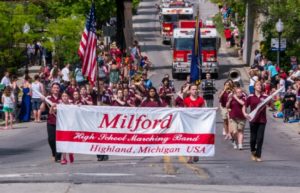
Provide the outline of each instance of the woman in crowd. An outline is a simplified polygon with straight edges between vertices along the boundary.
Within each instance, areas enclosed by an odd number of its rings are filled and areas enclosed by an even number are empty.
[[[262,83],[259,81],[257,81],[254,86],[254,90],[255,90],[254,94],[249,95],[243,107],[243,113],[246,118],[250,120],[250,139],[251,157],[253,161],[261,162],[262,161],[261,157],[262,151],[263,142],[264,138],[264,134],[267,121],[266,114],[266,106],[261,107],[256,114],[252,120],[251,119],[251,118],[247,112],[247,107],[249,107],[252,112],[257,106],[262,101],[268,97],[267,95],[263,94],[262,89]]]
[[[40,78],[38,74],[34,76],[34,81],[31,86],[31,90],[32,104],[32,108],[34,116],[34,122],[40,123],[41,121],[41,110],[42,112],[41,105],[42,105],[41,94],[44,95],[45,92],[43,84],[40,82]]]
[[[18,113],[18,105],[19,103],[18,96],[20,89],[18,85],[17,84],[17,80],[18,80],[17,76],[14,76],[13,75],[11,84],[12,92],[14,96],[15,102],[14,100],[13,115],[15,121]]]
[[[30,121],[31,115],[31,106],[32,108],[31,102],[31,98],[30,93],[31,85],[30,80],[31,80],[30,76],[26,75],[24,81],[22,86],[21,86],[23,94],[22,99],[20,112],[19,116],[19,120],[22,122],[26,122]]]

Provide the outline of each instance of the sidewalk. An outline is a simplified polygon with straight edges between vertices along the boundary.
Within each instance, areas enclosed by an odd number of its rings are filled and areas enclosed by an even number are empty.
[[[29,192],[33,193],[38,192],[50,193],[54,192],[59,193],[71,193],[92,192],[115,193],[140,193],[138,192],[149,193],[153,192],[160,193],[183,193],[181,192],[196,193],[202,192],[209,193],[231,193],[229,192],[236,193],[280,193],[284,192],[295,193],[299,193],[300,189],[299,187],[295,187],[263,186],[244,186],[208,185],[203,185],[181,184],[84,184],[62,183],[38,183],[32,184],[28,183],[26,184],[20,183],[18,184],[1,184],[0,187],[2,193],[25,193]]]

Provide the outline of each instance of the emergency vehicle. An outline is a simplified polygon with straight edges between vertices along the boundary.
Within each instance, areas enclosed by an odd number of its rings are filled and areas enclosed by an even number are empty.
[[[172,36],[173,38],[173,33],[174,29],[178,27],[178,22],[181,20],[192,20],[194,12],[192,4],[184,2],[185,1],[178,1],[174,2],[168,3],[161,7],[160,17],[161,25],[161,31],[163,42],[171,42]]]
[[[174,30],[173,41],[173,55],[172,70],[172,74],[173,78],[178,78],[180,74],[190,74],[190,67],[192,55],[192,51],[194,44],[194,39],[195,27],[192,28],[178,28]],[[219,72],[219,67],[217,57],[217,53],[220,46],[220,39],[217,34],[216,28],[209,28],[203,27],[205,28],[200,28],[201,34],[201,39],[202,61],[202,66],[200,66],[201,71],[202,75],[208,72],[212,74],[216,78],[218,78]],[[181,26],[187,26],[182,24],[181,24]],[[193,21],[194,25],[195,26],[195,21]]]

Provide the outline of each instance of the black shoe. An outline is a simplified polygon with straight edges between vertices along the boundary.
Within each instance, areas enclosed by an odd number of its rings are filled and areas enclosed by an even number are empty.
[[[97,161],[103,161],[104,159],[104,155],[97,155]]]
[[[109,156],[107,155],[103,155],[103,161],[107,161],[109,158]]]

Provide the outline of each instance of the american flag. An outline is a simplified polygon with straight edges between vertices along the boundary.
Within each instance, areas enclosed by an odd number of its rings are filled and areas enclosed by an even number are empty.
[[[82,72],[84,76],[88,77],[88,80],[93,84],[96,80],[97,76],[96,75],[96,67],[97,69],[96,60],[96,46],[97,42],[96,31],[95,8],[95,6],[93,2],[88,16],[83,34],[81,39],[79,48],[78,53],[82,61]]]

